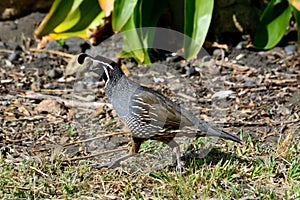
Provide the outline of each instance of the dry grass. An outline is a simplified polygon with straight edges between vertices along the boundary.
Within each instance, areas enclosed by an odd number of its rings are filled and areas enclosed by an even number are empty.
[[[240,199],[246,197],[250,199],[295,199],[300,198],[300,151],[299,138],[296,138],[294,133],[290,133],[284,140],[280,140],[278,144],[255,141],[249,135],[244,145],[236,145],[231,142],[218,143],[212,151],[204,158],[195,158],[188,161],[185,170],[182,175],[178,174],[173,166],[168,166],[164,169],[158,171],[148,172],[143,171],[133,173],[120,168],[111,170],[107,169],[96,170],[91,167],[91,160],[82,160],[72,163],[65,163],[63,154],[59,155],[53,160],[41,157],[30,158],[26,161],[18,162],[14,159],[2,158],[0,162],[0,197],[5,198],[23,198],[27,199],[54,198],[106,199],[209,199],[213,198],[222,199]]]

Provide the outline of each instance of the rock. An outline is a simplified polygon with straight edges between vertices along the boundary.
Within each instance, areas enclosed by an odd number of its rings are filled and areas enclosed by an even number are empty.
[[[196,74],[197,72],[195,69],[195,67],[191,67],[187,69],[186,74],[188,76],[192,76]]]
[[[220,59],[224,58],[225,54],[224,50],[222,49],[215,49],[213,52],[213,57],[217,58],[215,59]]]
[[[249,87],[256,84],[255,82],[249,80],[247,81],[243,84],[247,87]]]
[[[18,60],[20,57],[21,56],[17,53],[13,53],[9,55],[8,60],[12,62]]]
[[[248,41],[242,41],[238,43],[238,44],[234,47],[239,50],[241,49],[245,49],[244,48],[248,43]]]
[[[64,40],[65,44],[65,47],[69,53],[73,54],[77,54],[85,52],[88,49],[90,49],[90,45],[87,43],[85,39],[78,37],[71,37]]]
[[[285,54],[290,54],[294,53],[297,49],[298,48],[297,44],[291,44],[293,45],[288,45],[284,47],[285,52],[287,53]]]
[[[45,99],[47,100],[43,100],[35,107],[35,111],[38,113],[49,113],[57,115],[61,114],[64,109],[64,107],[59,103],[55,100],[51,99]]]
[[[6,44],[2,41],[0,41],[0,48],[6,48]]]
[[[47,75],[50,79],[51,78],[55,79],[61,77],[61,73],[54,69],[50,69],[47,73]]]
[[[230,90],[222,90],[224,91],[220,91],[213,94],[211,98],[214,99],[215,98],[222,99],[226,98],[231,95],[234,94],[234,91]]]
[[[55,40],[51,40],[46,46],[45,49],[47,50],[51,50],[64,51],[64,47]]]
[[[2,41],[11,49],[13,49],[16,43],[18,44],[22,44],[24,42],[24,38],[31,38],[33,43],[32,45],[35,45],[36,40],[34,39],[34,35],[33,33],[37,27],[37,25],[41,22],[45,15],[46,14],[38,13],[33,13],[25,17],[12,21],[0,21],[0,33],[1,41]],[[4,2],[6,1],[0,1],[0,3]],[[0,11],[2,7],[0,6]]]
[[[3,0],[1,1],[0,2],[0,20],[6,20],[13,19],[25,16],[32,12],[37,11],[49,11],[50,8],[52,4],[53,0],[46,0],[48,1],[40,0],[23,0],[13,1]]]

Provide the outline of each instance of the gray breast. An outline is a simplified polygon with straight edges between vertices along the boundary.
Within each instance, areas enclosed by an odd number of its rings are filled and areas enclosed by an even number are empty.
[[[125,117],[130,115],[130,111],[131,99],[136,90],[140,87],[139,85],[135,83],[130,80],[125,76],[123,76],[115,85],[112,89],[111,87],[110,95],[108,97],[114,108],[119,116],[124,119]]]

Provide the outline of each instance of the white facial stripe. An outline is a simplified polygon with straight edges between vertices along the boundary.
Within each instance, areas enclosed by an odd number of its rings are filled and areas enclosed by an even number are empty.
[[[103,68],[106,74],[107,78],[107,80],[105,84],[105,89],[107,85],[110,80],[109,74],[107,68],[105,67],[108,67],[113,70],[114,68],[109,64],[102,61],[96,60],[93,59],[93,65],[96,65],[100,63],[102,65],[104,65]]]
[[[109,64],[102,61],[97,60],[93,60],[93,62],[100,63],[101,64],[107,67],[108,67],[113,70],[113,67]],[[93,63],[93,64],[94,64],[95,63]]]
[[[109,74],[107,69],[108,68],[104,67],[103,68],[106,74],[107,78],[107,80],[105,84],[105,89],[107,85],[110,80]]]

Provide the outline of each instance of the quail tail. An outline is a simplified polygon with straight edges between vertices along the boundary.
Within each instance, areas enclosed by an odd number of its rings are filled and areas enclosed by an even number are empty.
[[[240,143],[241,143],[241,140],[235,136],[232,135],[224,131],[222,131],[212,127],[208,127],[207,132],[207,136],[219,137],[225,139]]]

